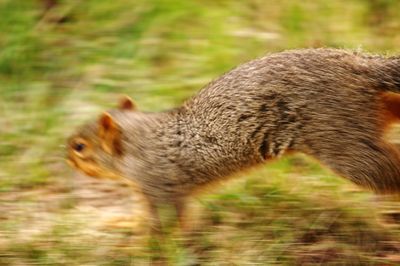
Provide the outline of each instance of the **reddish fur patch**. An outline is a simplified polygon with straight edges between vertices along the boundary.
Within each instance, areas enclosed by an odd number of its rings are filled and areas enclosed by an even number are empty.
[[[381,113],[383,124],[382,126],[384,130],[387,130],[390,126],[392,124],[399,121],[400,119],[400,94],[389,92],[391,93],[383,93],[380,97],[382,105],[382,113]]]

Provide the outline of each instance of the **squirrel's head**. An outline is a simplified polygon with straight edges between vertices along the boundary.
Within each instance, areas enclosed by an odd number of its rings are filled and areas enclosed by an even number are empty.
[[[110,113],[104,112],[97,121],[84,125],[73,135],[68,139],[67,148],[68,149],[67,162],[73,167],[92,177],[97,177],[118,178],[120,176],[115,166],[116,161],[123,155],[122,140],[122,133],[119,127]],[[112,113],[117,115],[126,112],[130,112],[135,110],[135,106],[131,99],[126,97],[120,101],[118,109],[112,111]]]

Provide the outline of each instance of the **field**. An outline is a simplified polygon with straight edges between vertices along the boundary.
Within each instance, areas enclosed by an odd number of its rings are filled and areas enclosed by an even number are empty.
[[[293,48],[328,47],[364,50],[373,53],[392,55],[400,52],[400,0],[342,0],[330,1],[316,0],[248,1],[174,0],[0,0],[0,259],[0,265],[147,265],[152,254],[144,239],[141,203],[128,186],[114,181],[95,180],[78,174],[65,164],[65,141],[77,125],[116,105],[121,94],[129,94],[142,111],[160,111],[177,106],[211,80],[241,63],[266,54]],[[396,199],[378,197],[336,176],[303,154],[296,154],[257,169],[194,199],[197,220],[187,246],[167,219],[166,253],[171,265],[400,265],[400,209]],[[388,138],[395,140],[399,137],[395,130]]]

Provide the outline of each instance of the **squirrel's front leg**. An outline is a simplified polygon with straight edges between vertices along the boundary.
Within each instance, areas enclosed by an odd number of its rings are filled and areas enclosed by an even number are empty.
[[[146,207],[148,212],[148,216],[150,225],[149,246],[151,252],[150,257],[151,261],[150,264],[156,266],[164,266],[168,265],[167,259],[164,251],[162,224],[159,216],[158,209],[158,205],[146,196],[147,201],[147,205]]]
[[[151,236],[160,236],[162,233],[162,224],[159,216],[157,204],[147,197],[145,197],[146,201],[146,206],[145,206],[147,213],[147,217],[149,221],[150,229],[149,227]]]
[[[187,215],[186,203],[183,198],[178,198],[174,200],[174,205],[178,222],[180,228],[184,233],[188,228],[188,220],[186,215]]]

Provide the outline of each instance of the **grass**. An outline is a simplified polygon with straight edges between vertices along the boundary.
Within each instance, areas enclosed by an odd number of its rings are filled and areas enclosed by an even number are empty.
[[[63,1],[44,15],[41,1],[0,0],[0,159],[0,265],[140,265],[146,263],[148,255],[138,236],[125,229],[107,229],[93,225],[114,205],[117,198],[129,199],[129,194],[123,197],[107,196],[100,184],[92,183],[83,191],[88,181],[72,172],[63,162],[65,140],[75,126],[114,106],[120,94],[130,94],[142,110],[158,111],[177,106],[214,78],[243,62],[268,53],[293,48],[326,46],[355,49],[361,48],[371,52],[389,54],[398,53],[400,22],[399,18],[400,0],[302,1],[287,0],[281,1],[189,1],[167,0]],[[386,203],[373,202],[371,194],[359,191],[346,181],[336,177],[308,158],[298,154],[244,175],[239,181],[225,184],[221,189],[197,199],[201,209],[200,230],[194,232],[192,248],[186,250],[172,232],[167,251],[174,265],[188,265],[197,261],[204,265],[332,264],[336,263],[369,265],[398,263],[398,230],[381,226],[375,218]],[[95,202],[91,197],[97,193],[105,196]],[[131,211],[128,203],[124,214]]]

